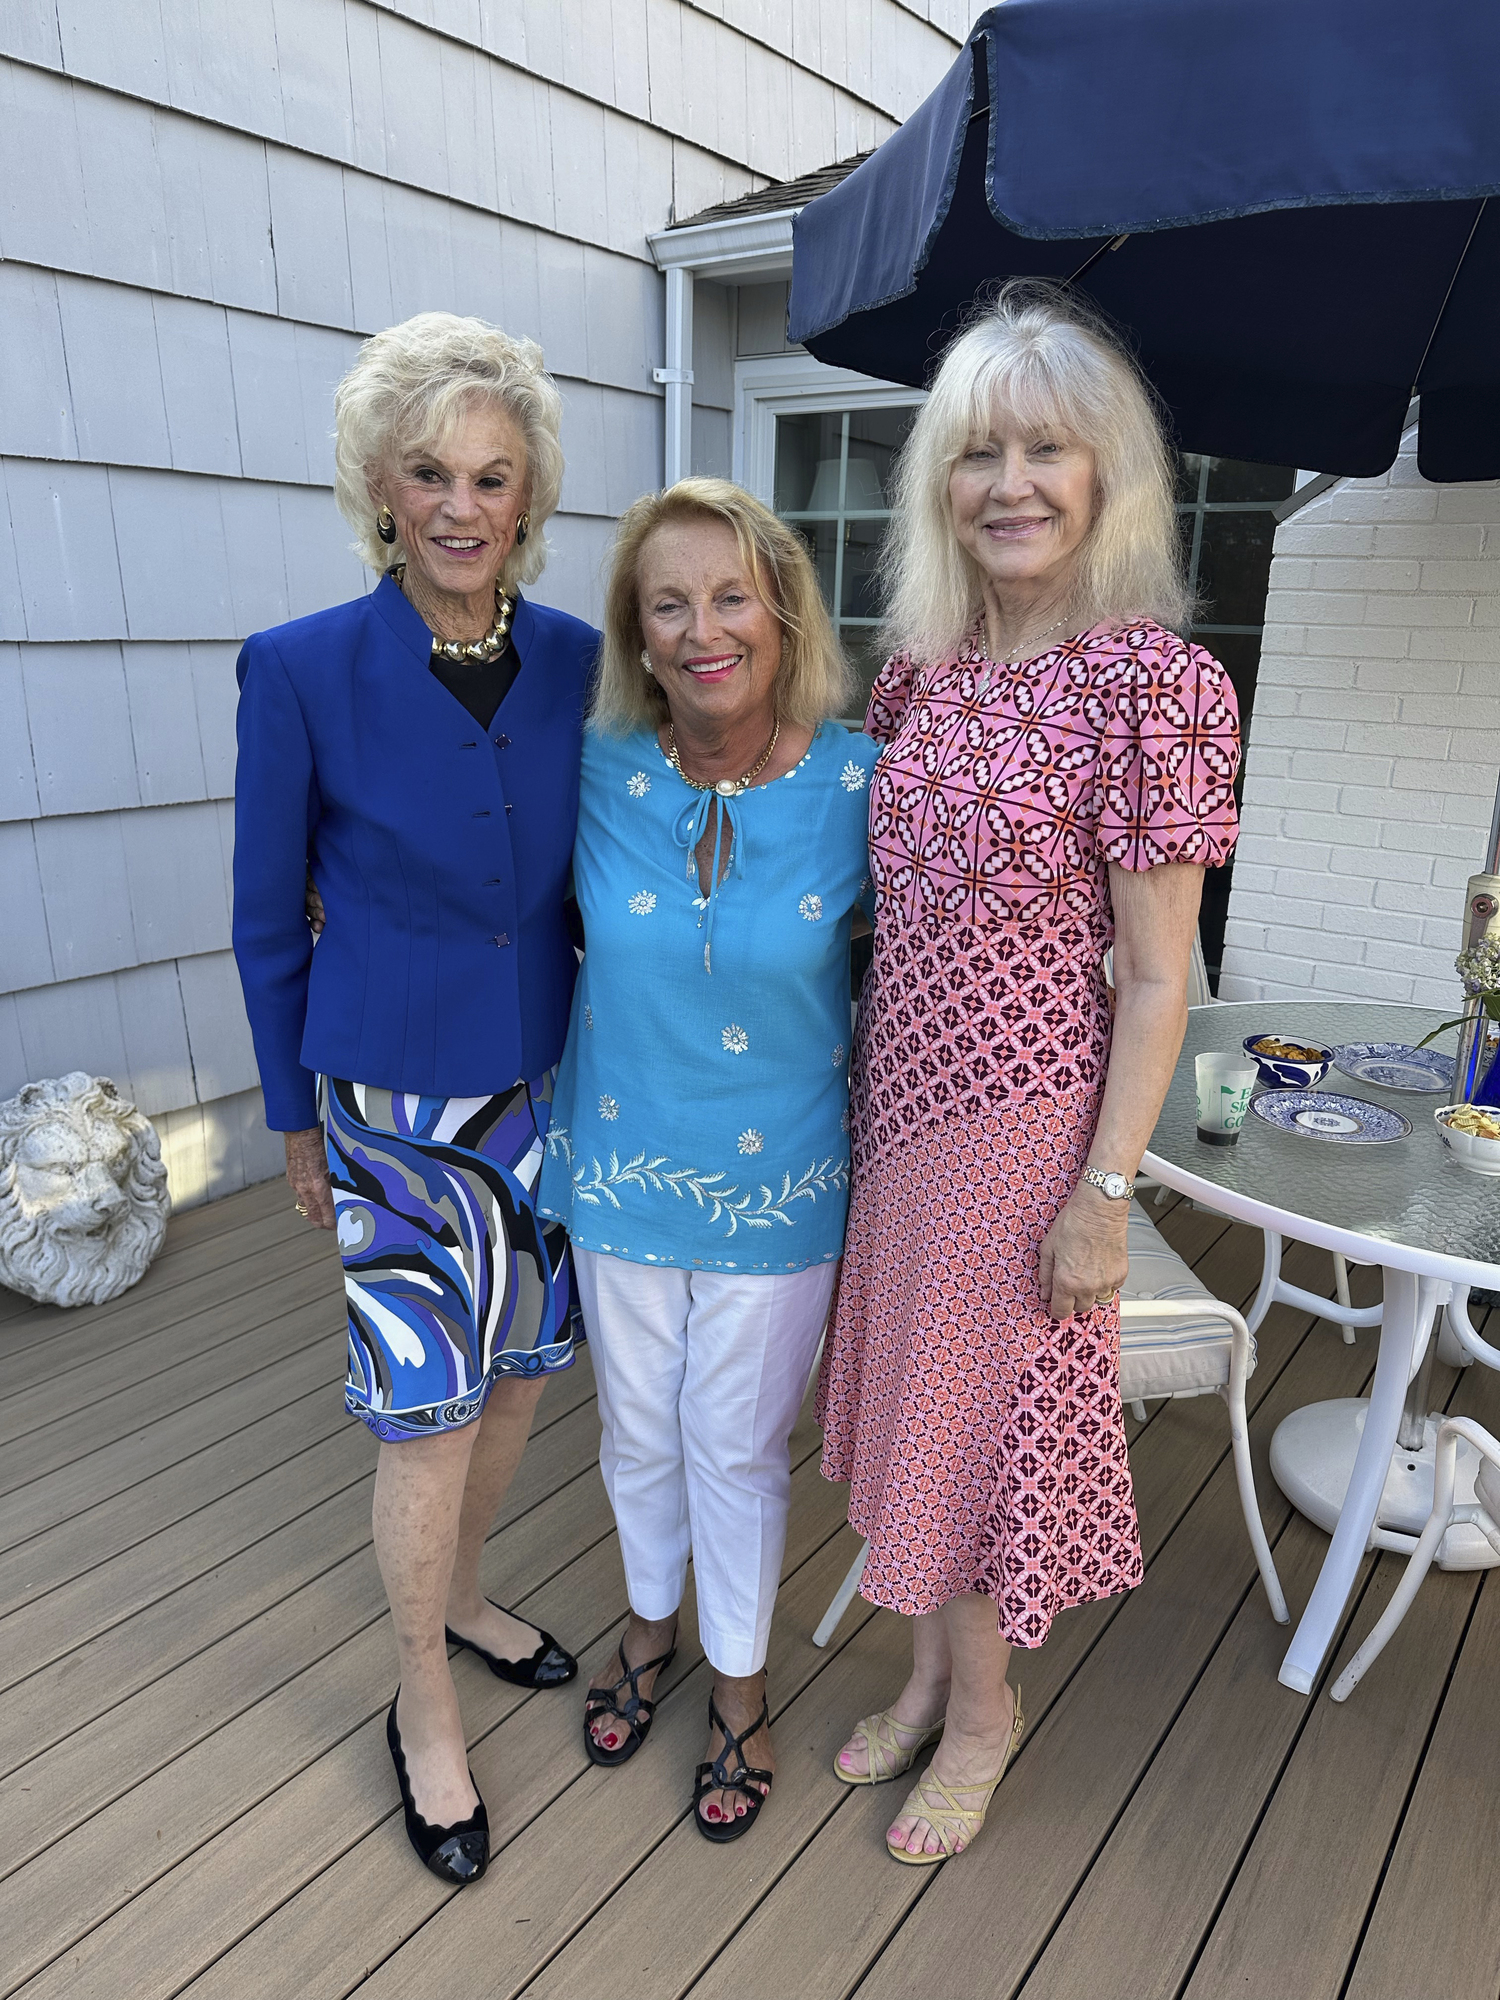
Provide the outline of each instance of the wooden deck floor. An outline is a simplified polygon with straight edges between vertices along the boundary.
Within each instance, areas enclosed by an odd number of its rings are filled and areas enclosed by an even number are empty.
[[[819,1480],[810,1416],[795,1434],[795,1508],[770,1665],[781,1774],[763,1823],[738,1847],[709,1847],[685,1820],[692,1765],[702,1753],[706,1665],[684,1642],[648,1753],[615,1774],[590,1767],[580,1748],[577,1692],[524,1697],[465,1656],[454,1663],[497,1854],[483,1885],[455,1896],[419,1868],[404,1841],[382,1729],[396,1668],[368,1533],[373,1442],[341,1413],[342,1336],[338,1265],[274,1183],[181,1217],[147,1280],[113,1306],[64,1315],[0,1295],[0,1993],[73,2000],[320,2000],[353,1992],[397,2000],[527,1994],[529,2000],[816,2000],[1025,1995],[1025,1999],[1496,2000],[1500,1978],[1500,1578],[1433,1574],[1400,1635],[1347,1707],[1292,1696],[1274,1678],[1286,1635],[1270,1622],[1236,1507],[1224,1409],[1214,1397],[1166,1406],[1133,1433],[1131,1451],[1149,1574],[1131,1597],[1065,1614],[1040,1652],[1016,1657],[1030,1728],[982,1840],[964,1860],[931,1872],[897,1868],[882,1849],[894,1789],[847,1791],[827,1768],[852,1719],[889,1699],[902,1672],[903,1622],[856,1602],[827,1653],[808,1636],[855,1550],[839,1490]],[[626,1607],[586,1362],[554,1384],[486,1557],[490,1594],[564,1635],[589,1672],[607,1663]],[[1327,1544],[1280,1499],[1264,1463],[1270,1432],[1298,1404],[1361,1390],[1374,1352],[1282,1307],[1266,1322],[1251,1397],[1264,1512],[1295,1614]],[[1223,1298],[1245,1301],[1258,1273],[1258,1237],[1180,1205],[1163,1227]],[[1436,1395],[1500,1428],[1500,1379],[1478,1368],[1437,1380]],[[1369,1629],[1401,1568],[1390,1556],[1368,1562],[1339,1658]],[[1288,1275],[1324,1291],[1328,1260],[1296,1251]]]

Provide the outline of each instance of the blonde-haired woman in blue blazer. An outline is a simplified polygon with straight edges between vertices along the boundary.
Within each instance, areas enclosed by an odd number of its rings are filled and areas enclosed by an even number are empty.
[[[564,1046],[576,962],[563,911],[577,813],[582,717],[599,634],[576,618],[525,602],[517,586],[538,576],[561,484],[560,401],[536,347],[476,320],[426,313],[367,341],[337,393],[337,499],[380,583],[367,597],[251,637],[241,652],[234,939],[270,1125],[285,1134],[288,1176],[301,1214],[340,1236],[350,1326],[346,1403],[381,1439],[373,1509],[375,1548],[392,1610],[401,1679],[386,1725],[412,1845],[434,1873],[462,1884],[488,1865],[488,1819],[470,1773],[446,1641],[470,1647],[503,1679],[534,1688],[571,1680],[577,1664],[553,1638],[483,1598],[478,1562],[549,1374],[572,1363],[569,1268],[562,1230],[537,1218],[532,1193],[549,1124],[552,1074]],[[310,868],[327,913],[316,951],[303,908]]]

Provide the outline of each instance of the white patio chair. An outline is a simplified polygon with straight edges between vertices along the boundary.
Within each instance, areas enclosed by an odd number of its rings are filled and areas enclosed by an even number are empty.
[[[1240,1312],[1214,1297],[1162,1237],[1138,1202],[1132,1202],[1128,1223],[1129,1272],[1121,1292],[1121,1396],[1125,1403],[1218,1392],[1228,1405],[1235,1472],[1244,1519],[1275,1620],[1287,1624],[1287,1608],[1259,1512],[1248,1440],[1244,1385],[1256,1362],[1253,1337]],[[814,1644],[825,1647],[858,1588],[869,1552],[864,1544],[814,1634]]]
[[[1440,1425],[1436,1442],[1433,1509],[1386,1610],[1330,1691],[1334,1702],[1344,1702],[1391,1639],[1413,1601],[1450,1527],[1459,1523],[1477,1528],[1500,1554],[1500,1442],[1472,1418],[1448,1418]],[[1454,1497],[1459,1441],[1472,1445],[1482,1460],[1475,1478],[1475,1502],[1455,1505]]]
[[[1354,1344],[1355,1328],[1379,1325],[1382,1307],[1353,1308],[1349,1289],[1347,1260],[1341,1253],[1332,1253],[1336,1302],[1332,1305],[1281,1277],[1283,1239],[1277,1232],[1263,1230],[1263,1276],[1247,1320],[1251,1333],[1257,1332],[1271,1306],[1278,1302],[1291,1303],[1341,1326],[1344,1343]],[[1194,936],[1187,982],[1187,1002],[1190,1007],[1213,1004],[1200,937]],[[1160,1208],[1170,1191],[1144,1174],[1137,1177],[1136,1188],[1157,1187],[1155,1205]],[[1112,952],[1106,956],[1106,976],[1112,980]],[[1143,1418],[1144,1412],[1138,1408],[1134,1414]]]

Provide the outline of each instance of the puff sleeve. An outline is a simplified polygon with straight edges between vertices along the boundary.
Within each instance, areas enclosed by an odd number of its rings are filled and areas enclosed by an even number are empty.
[[[875,680],[867,710],[864,733],[883,746],[891,741],[898,732],[912,697],[917,670],[909,655],[902,653],[889,659]]]
[[[1149,626],[1121,634],[1122,658],[1111,711],[1101,741],[1099,843],[1105,859],[1135,873],[1170,862],[1217,866],[1229,859],[1239,830],[1234,784],[1241,757],[1236,693],[1226,669],[1205,650],[1157,627]]]

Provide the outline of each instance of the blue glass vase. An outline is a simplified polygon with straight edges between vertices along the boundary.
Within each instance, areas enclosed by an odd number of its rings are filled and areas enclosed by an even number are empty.
[[[1487,1069],[1476,1086],[1470,1099],[1472,1103],[1500,1110],[1500,1046],[1498,1046],[1494,1057],[1489,1060]]]

